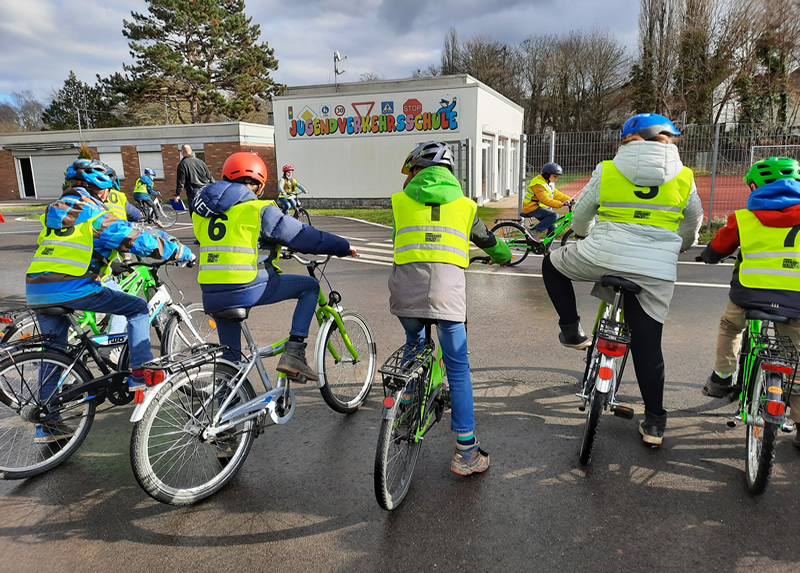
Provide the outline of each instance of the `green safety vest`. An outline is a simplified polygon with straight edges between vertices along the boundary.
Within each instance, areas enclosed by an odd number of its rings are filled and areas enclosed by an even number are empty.
[[[742,286],[749,288],[795,291],[800,291],[800,249],[797,245],[798,234],[795,228],[768,227],[762,224],[753,212],[745,209],[735,211],[739,233],[742,258],[738,271],[739,281]]]
[[[392,194],[392,206],[396,229],[394,241],[394,263],[399,264],[418,262],[436,262],[453,264],[465,269],[469,264],[469,239],[477,208],[476,203],[465,197],[443,204],[423,204],[409,197],[403,192]]]
[[[127,221],[127,214],[126,209],[127,197],[124,192],[112,189],[109,193],[108,197],[104,203],[108,210],[118,218],[124,221]]]
[[[257,274],[258,244],[260,233],[260,210],[269,205],[275,205],[274,201],[255,200],[235,205],[223,213],[208,218],[202,217],[195,212],[192,216],[194,232],[200,244],[200,260],[198,278],[199,284],[245,284],[254,280]]]
[[[600,205],[598,210],[599,220],[616,222],[644,224],[663,227],[675,232],[684,216],[682,215],[692,189],[693,172],[685,166],[675,178],[658,186],[646,188],[636,185],[625,178],[612,161],[603,161],[600,185]]]
[[[537,185],[542,185],[547,190],[549,198],[554,198],[555,182],[549,182],[540,174],[533,178],[529,184],[527,193],[526,193],[524,201],[529,202],[534,201],[538,203],[538,201],[532,188]]]
[[[27,271],[28,274],[47,272],[63,273],[72,276],[81,276],[85,274],[89,267],[94,249],[92,223],[99,215],[75,226],[62,229],[53,229],[46,226],[45,221],[46,215],[42,214],[41,219],[43,227],[38,238],[39,246]]]

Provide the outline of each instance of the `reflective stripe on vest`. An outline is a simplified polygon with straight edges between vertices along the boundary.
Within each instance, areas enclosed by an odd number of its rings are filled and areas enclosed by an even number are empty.
[[[286,185],[287,181],[285,178],[282,178],[279,193],[279,198],[287,198],[291,195],[296,195],[297,181],[295,178],[288,180],[288,189],[286,189]]]
[[[624,177],[611,161],[603,161],[600,185],[600,203],[598,214],[601,221],[644,224],[662,227],[675,231],[683,217],[683,212],[692,189],[693,172],[685,166],[676,177],[662,185],[645,188],[634,184]]]
[[[446,204],[422,204],[401,192],[392,195],[392,204],[396,230],[394,241],[394,263],[399,264],[418,262],[433,262],[450,263],[466,269],[469,264],[469,238],[477,208],[476,204],[465,196]]]
[[[739,281],[743,287],[800,292],[800,249],[797,245],[799,233],[793,228],[770,227],[763,225],[751,211],[744,209],[735,211],[739,232],[742,261],[739,266]]]
[[[527,202],[534,202],[539,203],[538,199],[537,199],[533,190],[533,187],[537,185],[542,185],[547,192],[549,198],[552,199],[554,195],[555,186],[555,182],[547,182],[541,174],[533,178],[530,183],[524,201]]]
[[[127,214],[126,210],[127,196],[123,191],[111,190],[108,197],[104,203],[110,212],[123,221],[127,221]]]
[[[27,271],[28,274],[47,272],[63,273],[72,276],[81,276],[85,274],[89,267],[94,249],[93,242],[93,231],[92,222],[103,214],[101,214],[82,223],[63,229],[53,229],[46,226],[45,221],[46,215],[40,216],[43,228],[38,238],[39,246]]]
[[[192,216],[195,235],[200,243],[200,260],[198,278],[199,284],[246,284],[255,279],[257,272],[258,249],[257,247],[261,224],[260,211],[268,205],[275,205],[274,201],[263,201],[257,200],[238,204],[221,214],[209,218],[201,217],[195,212]]]

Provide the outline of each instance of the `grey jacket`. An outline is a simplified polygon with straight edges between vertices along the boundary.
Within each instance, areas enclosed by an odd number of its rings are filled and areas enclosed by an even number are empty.
[[[182,191],[186,190],[187,192],[201,188],[214,180],[206,164],[192,153],[183,157],[178,165],[177,172],[176,195],[180,195]]]

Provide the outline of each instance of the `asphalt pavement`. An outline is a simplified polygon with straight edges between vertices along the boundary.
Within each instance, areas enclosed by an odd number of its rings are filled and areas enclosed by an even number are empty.
[[[191,508],[176,508],[153,501],[137,486],[129,464],[130,407],[101,410],[86,441],[70,460],[49,473],[29,480],[0,482],[0,571],[84,570],[159,571],[645,571],[798,571],[800,567],[798,480],[800,455],[788,434],[779,434],[773,476],[763,496],[749,497],[744,484],[745,430],[726,427],[735,405],[703,396],[700,390],[712,364],[717,324],[726,302],[731,267],[694,264],[695,249],[680,257],[679,280],[664,333],[669,421],[663,447],[654,450],[643,445],[637,428],[644,412],[631,366],[627,368],[620,401],[636,411],[633,421],[604,414],[590,465],[583,469],[577,461],[585,415],[577,409],[576,384],[583,374],[583,354],[557,345],[557,320],[541,280],[541,257],[531,257],[516,268],[476,266],[468,271],[470,358],[475,391],[477,434],[493,465],[485,474],[462,479],[448,471],[455,440],[449,429],[449,414],[426,436],[409,495],[399,509],[388,513],[378,508],[373,491],[373,467],[383,395],[379,380],[361,411],[346,417],[329,410],[314,387],[297,387],[298,409],[289,424],[269,428],[256,442],[239,475],[218,494]],[[349,238],[362,255],[357,259],[332,259],[325,275],[343,296],[343,306],[365,314],[377,341],[379,362],[403,342],[401,326],[388,310],[387,281],[391,265],[390,231],[384,227],[336,217],[316,217],[313,224]],[[24,274],[34,249],[38,223],[7,217],[0,230],[0,306],[24,303]],[[253,309],[248,323],[258,341],[268,342],[286,336],[294,302]],[[170,275],[188,300],[200,301],[195,269],[175,269]],[[588,323],[598,309],[587,285],[577,285],[579,308]],[[173,234],[187,241],[193,236],[185,214],[181,216]],[[285,272],[306,272],[295,263],[287,263]]]

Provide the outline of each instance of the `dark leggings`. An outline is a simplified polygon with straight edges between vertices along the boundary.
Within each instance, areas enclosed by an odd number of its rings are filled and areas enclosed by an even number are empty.
[[[632,332],[631,353],[637,380],[646,411],[656,415],[663,414],[664,372],[664,361],[661,346],[663,325],[649,316],[642,308],[636,296],[625,292],[623,298],[625,321],[630,327]],[[553,266],[548,255],[543,259],[542,270],[544,283],[549,296],[560,318],[559,325],[565,325],[577,322],[580,318],[577,312],[577,305],[572,281]]]

